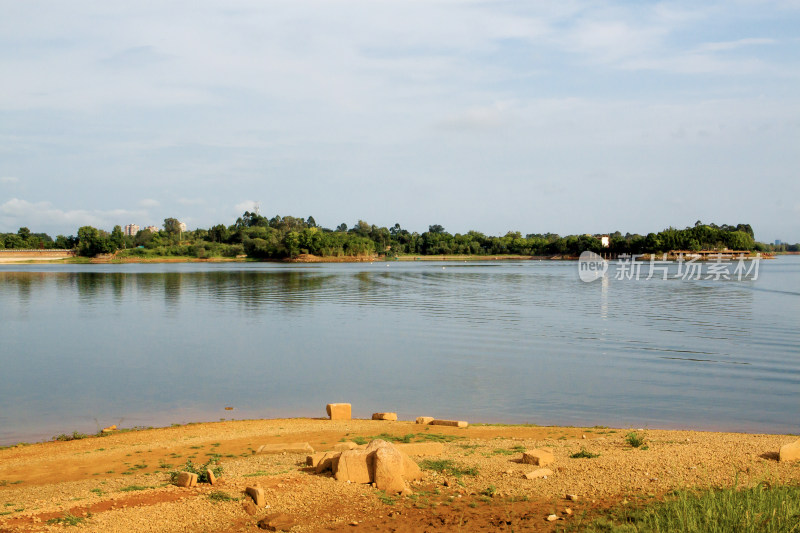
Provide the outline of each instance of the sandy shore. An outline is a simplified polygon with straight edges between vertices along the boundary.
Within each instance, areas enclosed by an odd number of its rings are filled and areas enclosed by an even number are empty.
[[[284,512],[297,522],[292,531],[367,531],[496,530],[500,521],[508,528],[549,531],[566,523],[547,523],[544,517],[553,512],[569,521],[584,520],[611,506],[626,502],[630,505],[658,497],[675,488],[746,485],[763,482],[800,484],[800,463],[777,462],[779,446],[798,439],[791,436],[655,430],[639,431],[646,443],[635,449],[625,440],[630,429],[505,426],[471,426],[465,429],[371,420],[333,421],[317,419],[284,419],[217,422],[121,433],[66,442],[51,442],[0,449],[0,531],[51,531],[64,529],[46,522],[69,514],[84,518],[82,529],[92,531],[257,531],[256,522],[267,513]],[[329,450],[338,442],[359,437],[367,439],[383,434],[406,436],[413,442],[444,442],[443,454],[433,457],[414,457],[415,461],[446,459],[463,468],[473,468],[476,475],[455,476],[424,470],[425,478],[413,485],[414,496],[389,498],[370,486],[338,482],[329,475],[317,475],[305,468],[305,454],[262,455],[253,453],[262,444],[306,441],[317,450]],[[217,484],[187,489],[169,485],[168,470],[178,470],[188,459],[201,464],[214,454],[220,455],[224,473]],[[538,468],[518,462],[522,449],[547,449],[556,456],[548,478],[525,479],[523,474]],[[266,489],[268,508],[251,517],[243,509],[243,490],[254,484]],[[593,458],[570,458],[582,450],[599,455]],[[221,501],[210,494],[221,491],[235,500]],[[566,501],[565,494],[578,494],[578,501]],[[562,514],[568,506],[574,511],[570,517]]]

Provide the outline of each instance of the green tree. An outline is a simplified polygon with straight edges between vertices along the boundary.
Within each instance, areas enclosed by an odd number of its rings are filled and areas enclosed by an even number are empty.
[[[102,253],[108,253],[113,252],[112,245],[109,241],[107,234],[91,226],[84,226],[78,229],[78,253],[83,256],[92,257]]]
[[[164,229],[168,234],[173,235],[178,235],[181,230],[181,226],[180,221],[174,218],[166,218],[163,225]]]
[[[110,236],[109,240],[111,245],[117,250],[125,248],[125,238],[124,234],[120,225],[116,225],[113,229]]]

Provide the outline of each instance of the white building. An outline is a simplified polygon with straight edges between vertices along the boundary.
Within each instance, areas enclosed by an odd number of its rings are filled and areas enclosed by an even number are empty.
[[[138,225],[134,224],[129,224],[124,227],[124,235],[129,236],[136,236],[140,228]]]

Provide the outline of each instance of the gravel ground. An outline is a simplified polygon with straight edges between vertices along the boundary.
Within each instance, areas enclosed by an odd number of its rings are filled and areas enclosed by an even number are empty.
[[[281,511],[296,519],[295,531],[382,529],[390,524],[393,531],[421,531],[462,527],[449,519],[469,513],[473,526],[490,525],[501,514],[526,513],[539,521],[548,513],[568,506],[584,510],[629,500],[657,497],[677,488],[743,486],[762,482],[800,484],[800,463],[777,462],[778,448],[798,438],[790,436],[655,430],[637,431],[646,441],[636,449],[625,440],[630,429],[505,426],[472,426],[465,429],[368,420],[336,421],[313,419],[231,421],[119,433],[106,437],[14,447],[0,450],[0,531],[63,531],[64,525],[46,523],[67,513],[84,519],[76,526],[82,530],[104,532],[255,531],[258,518]],[[452,475],[426,470],[424,479],[413,486],[415,496],[391,499],[369,486],[338,482],[328,475],[316,475],[305,470],[305,454],[254,455],[259,444],[308,442],[317,450],[327,450],[339,441],[383,434],[402,436],[412,434],[411,441],[444,441],[443,455],[416,459],[447,459],[459,467],[475,469],[477,475]],[[225,471],[215,487],[203,483],[188,490],[170,485],[168,470],[178,470],[188,458],[200,465],[216,453]],[[538,448],[550,451],[556,457],[548,477],[526,480],[523,475],[539,467],[520,463],[521,450]],[[264,487],[268,507],[251,517],[243,509],[245,487]],[[217,501],[209,496],[216,491],[232,497],[230,501]],[[583,450],[597,457],[570,458]],[[566,502],[565,494],[577,494],[578,502]],[[555,527],[537,522],[537,529]]]

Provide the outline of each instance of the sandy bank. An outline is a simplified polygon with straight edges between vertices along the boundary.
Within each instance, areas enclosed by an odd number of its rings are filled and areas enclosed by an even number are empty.
[[[0,450],[0,531],[45,531],[47,519],[90,513],[84,529],[95,531],[256,531],[255,521],[269,512],[286,512],[298,522],[293,531],[319,531],[324,530],[381,531],[389,524],[397,531],[458,530],[466,516],[475,530],[493,530],[492,521],[503,515],[522,528],[551,528],[543,519],[553,510],[560,512],[569,505],[578,515],[621,502],[657,497],[674,488],[727,486],[760,482],[800,484],[799,464],[777,462],[778,447],[797,439],[790,436],[654,430],[644,431],[645,445],[635,449],[625,440],[630,429],[505,426],[471,426],[465,429],[370,420],[334,421],[315,419],[284,419],[217,422],[129,432],[66,442],[49,442]],[[412,442],[444,442],[443,455],[416,459],[445,459],[462,468],[473,469],[476,475],[451,475],[425,470],[425,479],[414,487],[414,497],[389,498],[367,485],[341,483],[326,475],[316,475],[306,470],[302,454],[256,455],[252,452],[262,444],[307,441],[317,450],[331,449],[338,441],[361,437],[366,439],[383,434],[404,436]],[[180,468],[188,459],[201,464],[214,453],[220,456],[224,471],[220,484],[212,488],[208,484],[185,490],[169,485],[167,471]],[[243,511],[242,501],[215,501],[208,496],[216,490],[240,499],[245,486],[257,484],[266,489],[268,508],[251,517]],[[542,448],[554,454],[553,475],[538,479],[524,479],[523,474],[537,468],[517,462],[523,449]],[[582,450],[598,455],[593,458],[570,458]],[[579,494],[578,502],[565,501],[564,494]],[[480,494],[493,491],[493,498]]]

